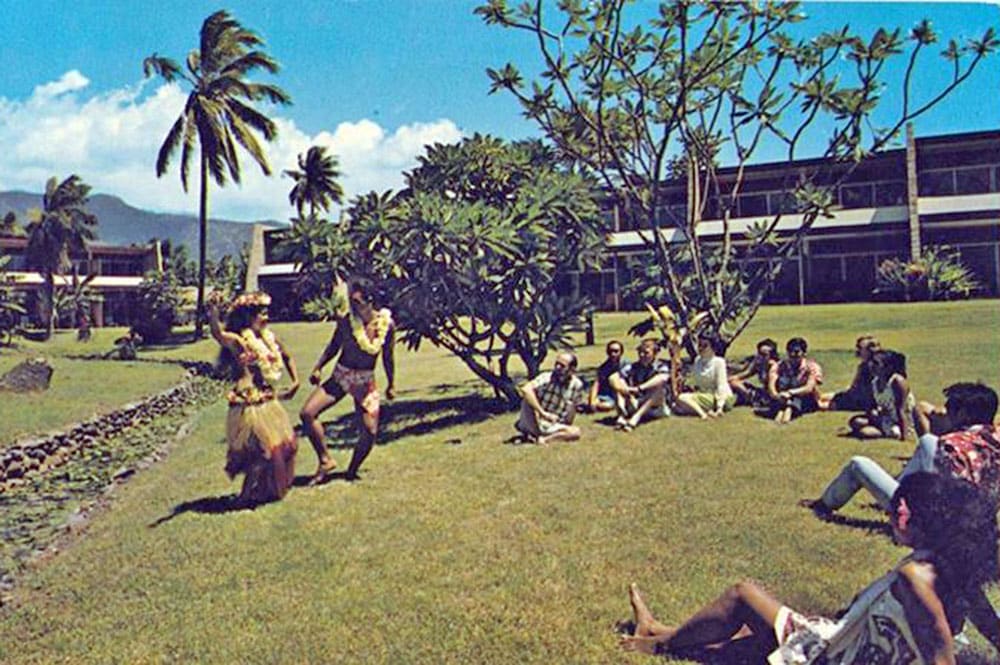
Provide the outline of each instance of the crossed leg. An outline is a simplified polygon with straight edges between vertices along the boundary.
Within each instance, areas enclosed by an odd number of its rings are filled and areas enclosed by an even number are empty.
[[[630,585],[629,595],[634,614],[636,626],[634,634],[621,637],[620,644],[623,650],[651,654],[669,654],[685,649],[704,647],[726,642],[743,635],[746,629],[769,651],[777,647],[773,627],[782,604],[753,582],[741,582],[732,586],[678,627],[667,626],[655,619],[642,598],[636,585]]]

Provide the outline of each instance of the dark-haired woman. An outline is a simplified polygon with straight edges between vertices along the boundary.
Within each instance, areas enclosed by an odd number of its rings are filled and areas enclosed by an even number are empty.
[[[288,415],[278,400],[291,398],[300,386],[294,361],[267,326],[270,297],[261,292],[240,295],[232,304],[225,328],[220,321],[217,303],[209,306],[209,320],[213,336],[222,347],[221,364],[230,370],[235,385],[228,395],[229,407],[226,424],[228,449],[225,469],[230,478],[242,473],[245,479],[237,501],[240,505],[250,506],[283,498],[294,479],[294,460],[297,443]],[[291,384],[280,392],[276,387],[281,379],[283,366],[287,368]]]
[[[954,664],[953,634],[958,633],[985,585],[997,579],[997,528],[995,504],[966,481],[935,474],[919,473],[904,478],[892,501],[891,520],[896,541],[914,549],[895,568],[860,592],[836,621],[797,613],[751,582],[738,583],[680,625],[672,628],[655,620],[633,583],[629,592],[635,620],[635,634],[621,637],[621,646],[626,650],[657,654],[688,654],[747,635],[770,665],[810,665],[822,663]]]
[[[877,350],[872,353],[870,359],[871,385],[874,407],[866,413],[853,416],[849,421],[852,435],[862,439],[885,438],[894,438],[905,442],[907,430],[906,414],[912,412],[915,405],[915,400],[909,388],[906,371],[906,360],[903,354],[888,350]]]
[[[767,394],[768,377],[772,367],[780,361],[777,344],[773,339],[766,338],[757,342],[755,355],[748,358],[740,370],[729,376],[729,383],[736,399],[736,405],[766,406],[770,403]],[[759,386],[749,382],[756,377]]]
[[[679,415],[696,415],[702,419],[722,417],[723,413],[731,410],[735,403],[735,397],[728,381],[725,359],[719,353],[722,349],[721,340],[715,337],[700,337],[697,344],[698,354],[687,377],[694,391],[679,394],[675,402],[674,412]]]

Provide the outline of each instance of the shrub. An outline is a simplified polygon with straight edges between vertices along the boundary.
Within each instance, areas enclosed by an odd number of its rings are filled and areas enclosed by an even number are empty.
[[[132,314],[132,328],[141,335],[146,342],[154,343],[162,341],[168,337],[173,326],[179,322],[182,299],[180,287],[177,277],[170,273],[150,272],[145,277],[139,288]]]
[[[898,301],[950,300],[969,298],[980,286],[973,273],[961,262],[958,250],[947,246],[925,248],[919,259],[907,262],[897,258],[887,259],[880,264],[877,270],[875,296]]]

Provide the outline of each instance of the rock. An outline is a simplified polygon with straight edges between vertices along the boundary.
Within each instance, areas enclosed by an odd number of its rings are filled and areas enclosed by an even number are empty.
[[[43,357],[27,359],[10,370],[0,378],[0,392],[4,390],[21,393],[47,390],[50,384],[51,378],[54,371],[50,364]]]
[[[133,475],[135,472],[134,468],[123,467],[116,472],[113,476],[113,481],[121,482]]]
[[[21,461],[12,461],[7,464],[5,471],[6,478],[11,479],[20,478],[24,473],[24,469],[20,462]]]

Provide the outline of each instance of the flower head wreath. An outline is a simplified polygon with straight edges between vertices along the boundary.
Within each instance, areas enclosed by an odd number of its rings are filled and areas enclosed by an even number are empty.
[[[270,306],[272,300],[269,294],[262,292],[243,293],[233,300],[230,306],[233,310],[245,307],[266,307]]]

